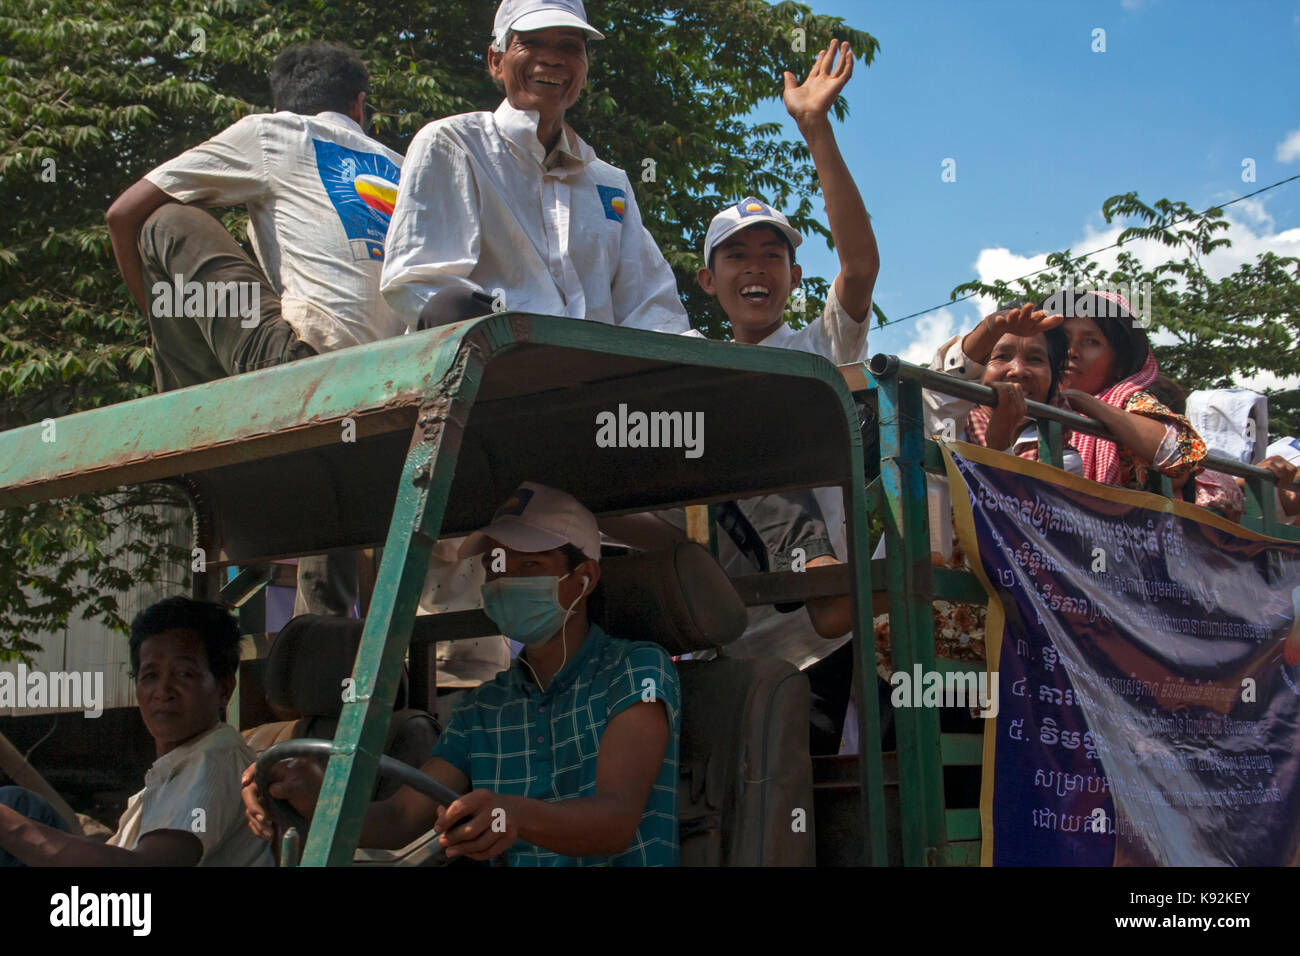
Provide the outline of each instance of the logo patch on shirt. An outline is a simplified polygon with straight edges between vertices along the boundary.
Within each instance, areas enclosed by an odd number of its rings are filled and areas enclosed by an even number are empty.
[[[605,214],[607,219],[618,222],[623,222],[626,208],[626,194],[624,189],[609,186],[597,185],[597,189],[601,199]]]
[[[353,260],[384,260],[384,242],[395,202],[400,170],[383,155],[356,150],[323,140],[313,140],[318,170],[322,184],[339,217],[351,247]]]

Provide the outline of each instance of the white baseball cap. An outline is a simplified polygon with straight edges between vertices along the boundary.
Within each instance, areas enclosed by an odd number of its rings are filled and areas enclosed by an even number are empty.
[[[499,50],[505,49],[505,38],[510,31],[526,32],[555,27],[568,27],[582,30],[595,39],[604,39],[603,35],[592,27],[586,20],[585,9],[581,0],[503,0],[497,10],[494,22],[494,46]]]
[[[574,497],[564,492],[532,482],[524,482],[498,509],[489,525],[467,537],[459,549],[458,556],[462,560],[487,551],[491,539],[513,550],[529,553],[551,550],[571,543],[589,558],[600,560],[600,535],[594,515]]]
[[[803,242],[800,233],[792,227],[784,215],[761,200],[751,196],[732,206],[727,207],[713,218],[707,231],[704,248],[704,259],[706,264],[713,250],[721,243],[738,231],[756,225],[770,225],[781,231],[795,248]]]

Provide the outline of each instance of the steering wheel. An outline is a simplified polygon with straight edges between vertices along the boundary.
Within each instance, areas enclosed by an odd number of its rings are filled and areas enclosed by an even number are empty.
[[[258,789],[267,801],[274,816],[282,829],[295,828],[303,835],[307,832],[309,821],[300,815],[288,801],[270,796],[270,770],[277,763],[283,760],[300,757],[330,758],[334,746],[332,741],[317,739],[296,739],[275,744],[260,755],[255,764],[255,779]],[[407,785],[441,805],[450,806],[461,794],[408,765],[392,758],[380,755],[376,777],[392,777]],[[436,841],[432,853],[435,858],[445,854],[444,848]]]

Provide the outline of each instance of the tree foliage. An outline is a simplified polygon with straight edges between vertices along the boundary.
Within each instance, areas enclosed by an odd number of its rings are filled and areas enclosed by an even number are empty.
[[[0,234],[0,429],[139,397],[154,391],[147,324],[130,302],[111,255],[102,214],[114,197],[148,170],[249,113],[271,109],[267,72],[276,53],[288,43],[316,38],[346,41],[358,50],[370,69],[374,136],[401,153],[423,124],[451,113],[495,108],[501,98],[484,66],[495,4],[486,0],[398,0],[357,3],[157,0],[0,0],[0,197],[7,212]],[[595,46],[588,89],[568,118],[602,158],[629,171],[650,230],[673,267],[695,326],[713,337],[726,333],[725,321],[694,281],[707,222],[720,206],[754,192],[787,211],[796,229],[827,237],[814,215],[817,180],[805,146],[781,139],[779,126],[745,119],[759,102],[780,98],[782,70],[806,73],[815,51],[832,37],[847,38],[865,65],[878,48],[874,38],[798,3],[755,0],[603,0],[588,11],[608,40]],[[137,542],[159,531],[148,523],[156,493],[84,498],[0,514],[0,653],[34,631],[58,628],[77,610],[122,628],[112,595],[126,552],[106,546],[123,527],[135,528]],[[808,279],[808,314],[819,315],[825,277]],[[70,568],[88,573],[91,585],[73,593]],[[225,219],[242,236],[242,214],[230,210]],[[159,573],[146,562],[139,574]],[[842,99],[835,116],[848,115]]]
[[[1101,209],[1106,221],[1127,223],[1119,238],[1120,250],[1115,268],[1108,271],[1091,258],[1073,257],[1069,249],[1048,255],[1045,270],[1015,283],[974,281],[954,288],[951,297],[972,293],[995,297],[999,302],[1019,299],[1040,302],[1062,285],[1083,289],[1105,285],[1143,289],[1150,283],[1148,330],[1162,373],[1192,390],[1232,387],[1241,378],[1267,371],[1284,378],[1300,375],[1300,353],[1294,345],[1300,338],[1300,259],[1264,252],[1223,278],[1215,279],[1206,271],[1204,257],[1231,244],[1224,210],[1215,206],[1198,213],[1184,202],[1162,199],[1148,206],[1134,192],[1108,198]],[[1271,437],[1296,433],[1300,422],[1300,393],[1271,391],[1269,412]],[[1150,240],[1176,251],[1168,261],[1148,268],[1124,245],[1139,240]]]

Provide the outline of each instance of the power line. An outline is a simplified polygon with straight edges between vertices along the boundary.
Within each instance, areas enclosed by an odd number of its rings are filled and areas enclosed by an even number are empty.
[[[1239,197],[1226,203],[1213,205],[1201,213],[1168,223],[1167,227],[1175,226],[1194,218],[1202,216],[1212,208],[1222,209],[1287,183],[1300,179],[1300,173]],[[880,324],[876,328],[888,327],[919,316],[977,297],[980,293],[970,293],[966,295]],[[1120,246],[1123,242],[1118,241],[1072,258],[1069,262],[1078,262],[1097,254]],[[1009,281],[1008,285],[1048,271],[1050,267],[1045,267],[1039,269]]]

